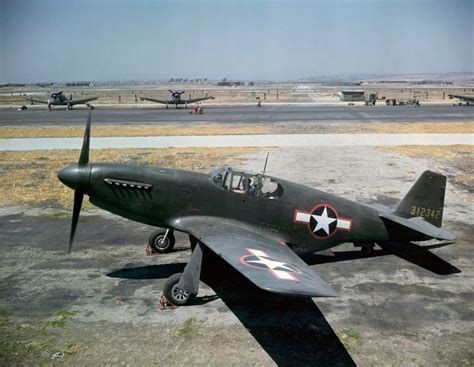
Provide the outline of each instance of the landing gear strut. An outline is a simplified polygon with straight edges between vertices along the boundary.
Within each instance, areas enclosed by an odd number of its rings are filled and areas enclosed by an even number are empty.
[[[192,302],[198,293],[200,278],[203,253],[202,243],[197,242],[190,259],[183,272],[172,275],[166,282],[163,290],[163,294],[170,303],[177,306],[180,306],[188,304]]]
[[[197,238],[191,235],[189,235],[190,246],[192,251],[194,251],[195,248],[198,243],[198,242]]]

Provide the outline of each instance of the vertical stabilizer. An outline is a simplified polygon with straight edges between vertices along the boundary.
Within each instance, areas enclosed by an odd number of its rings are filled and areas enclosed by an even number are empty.
[[[430,171],[425,171],[419,178],[407,194],[401,201],[395,210],[395,214],[408,218],[411,217],[422,217],[428,222],[438,227],[441,227],[442,223],[446,183],[446,176]]]

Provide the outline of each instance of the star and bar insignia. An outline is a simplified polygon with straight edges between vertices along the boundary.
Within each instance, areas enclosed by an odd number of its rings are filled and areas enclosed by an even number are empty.
[[[295,210],[294,223],[304,223],[308,225],[308,229],[312,235],[318,239],[326,239],[334,235],[339,230],[350,231],[352,226],[352,220],[347,218],[343,218],[339,216],[335,208],[327,204],[320,204],[313,208],[311,212]]]
[[[273,258],[265,252],[260,250],[247,248],[246,249],[249,254],[244,256],[240,258],[240,262],[244,265],[251,268],[269,271],[273,277],[279,280],[287,280],[294,281],[298,283],[301,281],[294,276],[297,275],[302,274],[302,272],[296,268],[286,263]]]

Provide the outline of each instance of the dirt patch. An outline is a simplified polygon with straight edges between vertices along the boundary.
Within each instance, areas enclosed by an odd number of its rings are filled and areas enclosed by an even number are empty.
[[[49,207],[55,207],[60,206],[69,208],[72,204],[71,197],[71,190],[63,185],[57,178],[57,171],[77,161],[80,153],[76,150],[60,150],[53,153],[46,151],[18,152],[0,152],[0,172],[2,179],[0,186],[0,206],[6,206],[20,204],[34,205],[39,204]],[[191,148],[185,149],[169,148],[165,149],[123,149],[91,150],[90,162],[108,162],[138,164],[158,166],[203,172],[207,172],[221,165],[238,165],[243,159],[244,154],[258,151],[258,149],[248,148],[203,148],[195,149]],[[87,202],[85,208],[92,206]]]

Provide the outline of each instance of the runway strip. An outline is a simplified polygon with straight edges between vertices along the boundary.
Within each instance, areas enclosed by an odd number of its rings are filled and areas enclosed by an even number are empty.
[[[282,134],[280,135],[222,135],[200,136],[171,136],[149,137],[104,137],[91,139],[91,149],[130,148],[168,148],[173,147],[178,148],[201,147],[319,147],[350,146],[387,146],[410,145],[474,145],[474,134]],[[82,145],[82,138],[15,138],[13,139],[0,139],[0,151],[21,151],[44,150],[73,149],[80,149]]]
[[[373,122],[382,123],[411,122],[469,122],[474,121],[474,109],[469,107],[453,107],[446,105],[423,106],[419,108],[408,106],[389,107],[385,106],[368,107],[364,106],[325,106],[315,105],[309,106],[287,105],[265,105],[261,109],[251,106],[216,107],[206,108],[204,115],[190,115],[189,110],[179,109],[147,108],[97,108],[93,113],[93,125],[122,124],[146,124],[221,123],[225,124],[240,123],[255,123],[259,124],[272,123],[369,123]],[[15,110],[0,110],[0,126],[64,126],[75,125],[84,126],[87,118],[88,110],[57,110],[50,112],[46,110],[29,110],[20,112]]]

